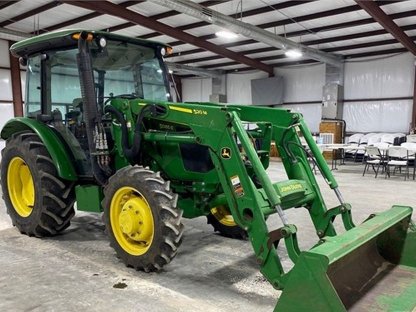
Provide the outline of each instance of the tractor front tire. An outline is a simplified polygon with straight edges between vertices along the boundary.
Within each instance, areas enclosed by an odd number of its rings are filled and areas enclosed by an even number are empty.
[[[219,206],[211,209],[210,213],[207,217],[207,223],[212,225],[215,232],[219,232],[223,236],[236,239],[240,239],[247,240],[248,236],[247,232],[243,229],[237,224],[236,224],[232,215],[228,207],[224,206]]]
[[[6,147],[2,150],[1,173],[1,178],[3,197],[13,225],[17,227],[21,233],[31,236],[41,237],[54,235],[66,229],[75,213],[73,207],[75,199],[73,185],[59,178],[54,164],[45,146],[36,134],[31,132],[20,132],[13,135],[6,143]]]
[[[139,166],[128,166],[116,172],[110,179],[104,190],[104,198],[102,205],[104,209],[104,220],[111,245],[115,250],[118,257],[129,267],[147,272],[160,270],[174,258],[182,241],[183,230],[184,226],[181,222],[182,211],[176,207],[177,197],[170,189],[169,183],[164,181],[159,174]]]

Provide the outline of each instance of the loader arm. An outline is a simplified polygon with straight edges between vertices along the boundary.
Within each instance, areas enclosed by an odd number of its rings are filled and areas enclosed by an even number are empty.
[[[405,290],[416,288],[416,282],[411,278],[401,281],[400,274],[416,275],[416,259],[412,247],[415,243],[415,233],[410,218],[412,211],[410,207],[396,206],[380,215],[373,215],[362,225],[355,227],[351,215],[351,206],[344,201],[333,176],[312,137],[300,114],[284,110],[234,105],[223,106],[210,103],[196,104],[159,102],[142,100],[124,101],[115,99],[109,104],[122,113],[132,125],[144,107],[154,106],[153,113],[147,115],[147,119],[154,120],[164,127],[145,129],[142,134],[147,155],[152,157],[144,162],[154,170],[159,170],[177,186],[173,188],[181,194],[180,183],[196,178],[190,191],[208,195],[205,200],[179,199],[178,205],[185,211],[195,211],[221,203],[225,200],[236,223],[247,232],[262,273],[275,288],[284,290],[275,311],[345,311],[355,306],[361,309],[376,306],[388,311],[401,305],[401,300],[407,300],[405,310],[414,303]],[[307,209],[316,231],[317,245],[308,251],[300,251],[296,235],[297,229],[285,215],[284,210],[299,207]],[[177,159],[183,156],[177,147],[182,144],[204,147],[208,150],[213,169],[193,175]],[[264,150],[270,148],[270,140],[275,140],[289,180],[272,183],[266,172],[268,161],[264,156]],[[337,207],[327,208],[307,158],[307,153],[314,158],[329,187],[333,189],[340,203]],[[392,283],[397,284],[398,300],[384,300],[390,288],[373,286],[385,276],[389,276]],[[285,242],[287,253],[295,266],[285,273],[276,248],[281,241]],[[336,234],[333,223],[337,216],[341,216],[346,233]],[[265,222],[268,216],[277,212],[282,224],[269,225]],[[119,125],[114,122],[113,129],[116,139],[117,151],[120,147]],[[255,123],[258,130],[245,130],[244,123]],[[260,151],[253,146],[253,137],[262,141]],[[221,195],[211,196],[218,188],[212,182],[219,181]],[[302,146],[300,136],[304,137],[308,147]],[[309,294],[313,294],[314,299],[308,298]],[[181,131],[173,125],[180,125]]]
[[[290,257],[295,263],[300,253],[296,236],[296,227],[286,220],[283,210],[295,207],[305,207],[309,212],[315,226],[318,237],[336,235],[332,222],[337,214],[349,214],[344,218],[352,225],[347,204],[334,208],[329,214],[306,156],[305,149],[301,144],[296,130],[300,129],[305,137],[312,136],[304,124],[301,115],[284,110],[264,108],[254,108],[232,105],[226,107],[212,104],[192,104],[157,102],[144,100],[132,101],[112,100],[111,105],[124,114],[128,121],[131,117],[130,124],[134,125],[134,116],[138,116],[143,108],[149,105],[160,105],[165,113],[151,116],[157,120],[177,124],[185,124],[191,131],[184,133],[151,130],[143,133],[144,142],[176,144],[180,143],[201,145],[208,148],[214,168],[214,172],[220,182],[227,203],[236,223],[247,231],[262,272],[275,288],[283,288],[287,277],[280,262],[276,249],[279,240],[284,240]],[[266,172],[268,161],[261,161],[262,153],[254,148],[252,142],[253,134],[263,140],[262,149],[270,149],[270,141],[274,140],[279,148],[289,180],[272,183]],[[338,187],[336,183],[320,153],[317,154],[312,141],[310,149],[318,159],[318,164],[332,188]],[[266,223],[267,215],[278,213],[283,224],[270,231]],[[257,134],[246,131],[242,122],[259,123],[259,130]],[[260,188],[253,180],[253,173],[248,172],[248,161]],[[172,181],[174,173],[165,172]],[[120,140],[115,144],[119,146],[118,153],[122,150]],[[155,157],[153,162],[166,161]],[[116,124],[113,132],[117,133],[118,125]]]

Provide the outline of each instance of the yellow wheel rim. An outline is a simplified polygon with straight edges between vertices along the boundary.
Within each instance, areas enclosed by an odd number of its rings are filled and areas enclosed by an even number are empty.
[[[154,235],[154,222],[151,209],[145,198],[135,189],[131,187],[122,187],[116,191],[111,201],[110,208],[110,221],[112,230],[116,240],[121,247],[128,253],[132,255],[138,256],[147,252],[152,243]]]
[[[12,204],[16,212],[22,217],[28,217],[32,213],[35,201],[35,192],[34,183],[32,175],[28,166],[22,158],[18,157],[14,157],[10,162],[8,166],[7,177],[7,184],[9,196]]]
[[[211,209],[211,212],[218,221],[222,224],[226,226],[235,226],[238,224],[236,224],[232,215],[229,210],[226,206],[219,206]]]

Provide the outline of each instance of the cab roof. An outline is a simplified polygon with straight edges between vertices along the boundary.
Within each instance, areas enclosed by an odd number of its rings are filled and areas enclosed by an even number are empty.
[[[80,29],[69,29],[46,33],[41,35],[26,39],[13,44],[10,48],[12,54],[17,57],[27,57],[33,54],[52,49],[70,48],[71,46],[76,47],[78,43],[77,39],[73,38],[73,35],[82,32],[92,33],[95,38],[99,38],[104,37],[108,39],[118,40],[140,45],[152,47],[167,47],[167,45],[159,42],[124,36],[108,32]]]

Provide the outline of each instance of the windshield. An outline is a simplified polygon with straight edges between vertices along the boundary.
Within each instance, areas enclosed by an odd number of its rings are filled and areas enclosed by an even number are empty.
[[[121,96],[131,98],[139,98],[157,101],[171,101],[168,86],[167,78],[162,58],[157,56],[157,48],[138,45],[121,41],[108,40],[105,48],[100,48],[95,40],[91,42],[90,48],[95,81],[95,90],[99,107],[103,107],[107,98],[114,96]],[[79,110],[82,99],[77,60],[78,49],[73,48],[62,50],[51,50],[46,53],[35,55],[29,58],[28,62],[25,111],[27,116],[35,116],[40,113],[49,114],[57,108],[63,115],[73,110]]]
[[[164,71],[161,63],[161,59],[157,57],[155,48],[143,46],[121,41],[108,40],[105,48],[99,47],[96,42],[92,42],[91,52],[94,74],[99,101],[104,98],[112,96],[128,96],[141,98],[151,100],[158,100],[163,101],[170,100],[170,96]]]

